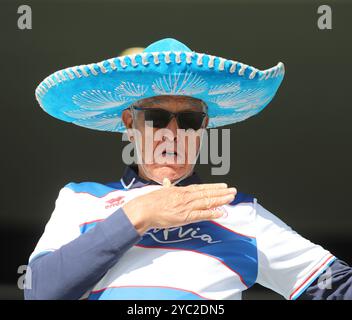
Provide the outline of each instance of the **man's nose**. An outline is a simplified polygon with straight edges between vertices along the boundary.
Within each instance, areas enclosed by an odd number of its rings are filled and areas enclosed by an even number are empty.
[[[177,139],[177,132],[178,126],[177,121],[175,117],[173,117],[168,124],[166,128],[172,132],[173,136],[173,140],[176,141]]]

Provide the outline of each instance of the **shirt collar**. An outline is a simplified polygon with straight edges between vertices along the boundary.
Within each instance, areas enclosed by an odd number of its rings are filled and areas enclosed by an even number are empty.
[[[129,189],[131,189],[141,187],[148,185],[155,185],[159,184],[154,181],[149,181],[142,178],[138,175],[138,170],[137,166],[127,166],[120,181],[124,188]],[[201,180],[198,175],[194,172],[190,176],[182,180],[178,183],[175,185],[180,186],[186,186],[192,184],[198,184],[202,183]]]

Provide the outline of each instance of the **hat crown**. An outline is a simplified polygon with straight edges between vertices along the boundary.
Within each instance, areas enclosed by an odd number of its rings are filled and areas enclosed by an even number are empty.
[[[186,45],[179,41],[175,39],[171,38],[166,38],[162,39],[152,43],[142,51],[145,52],[152,52],[171,51],[182,51],[191,52],[192,50],[186,46]]]

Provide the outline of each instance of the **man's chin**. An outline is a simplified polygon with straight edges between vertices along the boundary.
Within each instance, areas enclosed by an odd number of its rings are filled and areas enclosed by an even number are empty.
[[[157,182],[162,183],[162,181],[166,178],[170,180],[172,182],[176,181],[184,176],[189,173],[190,172],[188,172],[190,168],[187,170],[186,166],[181,166],[176,164],[172,165],[168,164],[164,164],[166,165],[161,165],[151,170],[152,177],[151,178]]]

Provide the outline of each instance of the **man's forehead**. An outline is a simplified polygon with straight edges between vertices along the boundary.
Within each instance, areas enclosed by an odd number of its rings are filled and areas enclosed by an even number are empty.
[[[201,108],[205,107],[205,103],[202,100],[198,99],[192,97],[182,96],[162,95],[164,96],[157,96],[144,99],[140,100],[135,103],[135,105],[141,105],[149,107],[159,107],[172,104],[173,105],[179,105],[185,107],[187,106],[192,107],[197,107]]]

